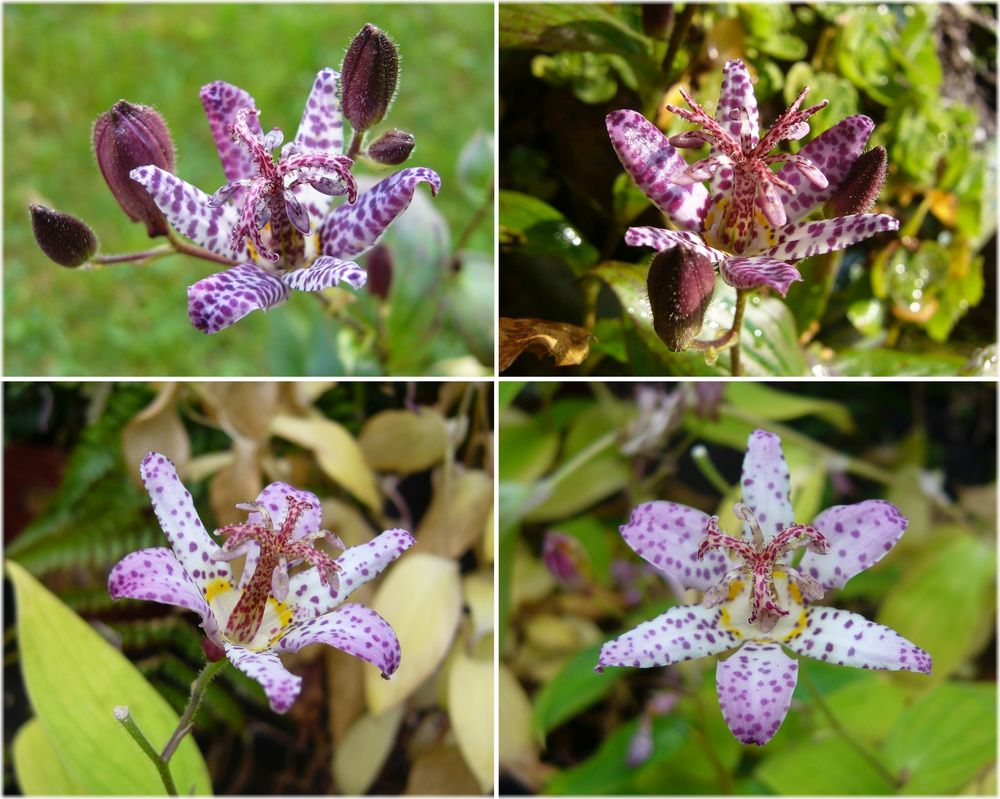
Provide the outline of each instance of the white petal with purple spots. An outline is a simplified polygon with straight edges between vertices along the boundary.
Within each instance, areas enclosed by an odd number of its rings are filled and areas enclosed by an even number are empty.
[[[331,68],[325,68],[317,74],[303,113],[297,133],[294,140],[303,152],[342,153],[344,144],[343,120],[337,89],[339,74]],[[313,220],[322,220],[329,210],[332,198],[305,184],[296,189],[300,199],[307,207]]]
[[[233,139],[230,129],[238,112],[246,108],[256,108],[253,97],[244,90],[223,81],[216,81],[203,87],[199,93],[219,154],[227,180],[231,181],[253,177],[255,173],[252,159],[246,149]],[[253,133],[262,134],[258,117],[254,115],[247,120]]]
[[[344,261],[328,256],[320,256],[307,267],[290,272],[282,276],[282,281],[290,287],[300,291],[313,292],[336,286],[343,282],[357,289],[363,288],[367,279],[367,273],[356,262]]]
[[[330,213],[323,222],[320,231],[321,252],[325,255],[346,259],[355,257],[367,251],[377,242],[392,221],[407,208],[418,185],[424,181],[430,185],[432,194],[436,195],[440,188],[440,179],[436,172],[427,168],[417,167],[402,170],[383,180],[359,196],[355,203],[342,205]]]
[[[215,333],[231,325],[254,310],[266,310],[284,302],[290,294],[290,289],[280,280],[264,270],[252,264],[245,263],[205,278],[188,288],[188,308],[190,321],[198,329],[209,334]]]
[[[743,503],[750,507],[761,528],[765,541],[770,541],[776,533],[793,524],[793,511],[790,500],[790,474],[782,451],[780,438],[775,434],[762,430],[756,430],[750,435],[743,463],[741,482]],[[749,525],[744,521],[744,532],[748,537],[752,534]]]
[[[278,713],[286,713],[300,692],[302,679],[286,670],[274,652],[252,652],[227,642],[224,644],[227,656],[234,665],[250,677],[261,684],[268,698],[271,709]]]
[[[870,621],[860,614],[828,607],[814,606],[806,609],[807,619],[804,631],[784,642],[785,646],[802,655],[836,664],[860,668],[890,670],[905,670],[931,674],[932,656],[890,628]]]
[[[396,670],[400,661],[400,646],[397,636],[387,621],[370,608],[357,604],[342,605],[330,612],[294,627],[277,643],[276,648],[281,651],[294,652],[311,643],[320,643],[332,646],[375,665],[386,679]]]
[[[798,664],[784,653],[779,645],[747,642],[735,654],[717,664],[716,680],[718,700],[725,720],[735,738],[746,744],[764,745],[774,736],[787,714],[797,679]]]
[[[784,297],[792,282],[803,280],[800,273],[794,266],[773,258],[752,256],[750,257],[733,257],[724,259],[720,266],[720,273],[727,284],[739,289],[748,289],[764,286],[769,286],[777,290]]]
[[[812,524],[826,537],[831,549],[825,556],[808,551],[800,563],[799,569],[820,581],[825,589],[840,588],[853,576],[877,563],[890,551],[906,530],[908,522],[894,504],[883,500],[869,500],[857,504],[831,507],[818,515]]]
[[[719,608],[705,608],[701,606],[682,606],[672,608],[654,619],[643,623],[603,645],[595,671],[601,672],[607,666],[618,666],[642,668],[661,666],[719,653],[736,645],[740,641],[735,634],[724,629],[720,624],[721,612]]]
[[[653,227],[631,227],[626,231],[625,240],[629,246],[650,246],[659,252],[679,246],[704,255],[713,263],[717,263],[727,257],[726,253],[711,247],[704,243],[700,236],[687,231],[674,231]]]
[[[638,554],[657,568],[678,580],[684,587],[705,591],[720,580],[731,566],[723,553],[715,551],[707,553],[700,561],[696,554],[698,547],[705,537],[705,527],[709,519],[708,514],[682,505],[663,501],[655,501],[639,505],[633,511],[628,523],[618,528],[625,542]]]
[[[715,116],[721,127],[735,139],[740,142],[744,124],[743,109],[747,111],[748,133],[751,141],[755,146],[759,139],[759,112],[749,73],[742,61],[735,59],[727,61],[724,68],[719,101]],[[733,167],[724,167],[714,174],[709,183],[712,198],[730,193],[733,185]],[[710,155],[718,155],[721,151],[713,144],[710,150]]]
[[[787,225],[777,231],[776,244],[756,254],[787,260],[796,260],[845,248],[881,232],[899,230],[899,220],[884,214],[856,214],[825,220]]]
[[[149,548],[128,554],[113,567],[108,577],[108,589],[112,599],[127,598],[152,601],[174,605],[193,611],[203,617],[210,615],[208,605],[199,587],[192,580],[169,548]]]

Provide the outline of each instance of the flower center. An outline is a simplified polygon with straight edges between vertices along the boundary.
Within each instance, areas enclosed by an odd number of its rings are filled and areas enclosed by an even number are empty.
[[[303,151],[296,142],[289,142],[281,150],[277,163],[271,153],[283,142],[283,132],[276,128],[263,136],[252,129],[248,121],[258,113],[254,108],[245,108],[237,113],[230,130],[234,141],[242,145],[249,153],[255,170],[255,177],[231,181],[220,188],[209,201],[209,206],[218,207],[231,198],[240,206],[239,219],[232,232],[231,251],[236,255],[244,238],[248,238],[256,252],[267,261],[280,262],[290,268],[301,265],[305,258],[305,236],[311,233],[311,222],[308,208],[296,194],[295,189],[304,184],[323,194],[334,196],[346,194],[352,204],[357,198],[357,184],[350,170],[353,160],[341,154]],[[270,225],[270,241],[266,243],[260,232]]]
[[[711,517],[705,526],[706,537],[697,550],[697,558],[702,558],[710,550],[719,549],[727,551],[744,562],[727,573],[720,583],[707,590],[702,604],[706,607],[715,607],[727,598],[730,584],[736,579],[747,578],[751,585],[751,613],[747,620],[750,625],[755,625],[764,633],[769,632],[781,617],[789,613],[778,605],[778,597],[774,584],[774,574],[776,570],[784,571],[799,587],[805,599],[814,600],[823,597],[823,590],[818,581],[786,564],[784,558],[788,552],[803,547],[820,554],[825,554],[829,549],[829,543],[817,529],[806,525],[790,525],[767,542],[750,507],[739,503],[734,506],[734,514],[751,529],[751,540],[729,536],[718,529],[718,516]]]
[[[769,154],[781,140],[801,140],[809,131],[807,118],[827,105],[827,100],[804,110],[798,110],[809,88],[803,89],[794,102],[759,141],[754,142],[749,110],[745,107],[731,112],[731,121],[740,121],[739,140],[701,107],[682,87],[680,92],[692,110],[685,110],[668,103],[667,108],[687,121],[700,125],[703,131],[689,131],[670,137],[670,143],[677,148],[696,148],[707,142],[714,148],[710,157],[677,170],[670,178],[674,183],[684,185],[712,178],[726,168],[728,174],[720,174],[718,189],[730,192],[718,236],[720,245],[738,254],[743,253],[755,237],[757,224],[755,207],[759,207],[767,224],[775,228],[786,225],[787,217],[778,188],[794,196],[796,188],[771,171],[771,164],[784,161],[794,167],[818,189],[829,185],[825,175],[805,156],[780,153]]]
[[[298,562],[307,561],[318,569],[322,583],[335,591],[338,587],[340,566],[329,555],[314,548],[315,542],[322,538],[332,538],[327,531],[313,532],[299,538],[293,538],[294,531],[303,513],[313,508],[310,503],[289,496],[284,520],[280,528],[276,529],[266,509],[258,503],[248,503],[237,507],[260,515],[262,523],[245,523],[226,526],[216,531],[218,535],[229,535],[228,539],[221,549],[212,555],[214,560],[231,560],[246,554],[248,542],[254,541],[259,545],[259,552],[252,576],[244,589],[227,621],[224,634],[227,639],[238,644],[248,644],[253,641],[260,629],[268,599],[273,596],[279,604],[287,598],[289,586],[288,567]]]

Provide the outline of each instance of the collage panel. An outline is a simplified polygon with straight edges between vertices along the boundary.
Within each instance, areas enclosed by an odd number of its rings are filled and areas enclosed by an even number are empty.
[[[4,689],[5,792],[27,795],[287,795],[361,794],[492,795],[494,782],[493,385],[461,382],[113,383],[7,382],[4,387],[5,543]]]
[[[996,5],[931,3],[855,4],[560,4],[499,2],[500,75],[500,366],[508,375],[587,376],[996,376],[996,301]]]
[[[996,751],[996,385],[983,382],[605,382],[501,382],[499,421],[500,549],[499,572],[500,793],[566,795],[993,795]]]
[[[493,375],[493,298],[494,29],[492,4],[276,4],[243,5],[125,4],[14,4],[5,7],[4,332],[5,374],[20,376],[293,376],[370,375],[479,377]]]

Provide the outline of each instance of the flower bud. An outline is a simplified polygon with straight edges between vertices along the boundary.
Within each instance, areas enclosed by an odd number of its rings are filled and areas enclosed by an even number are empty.
[[[145,222],[150,237],[165,235],[169,231],[166,219],[144,187],[131,179],[130,172],[137,167],[152,165],[169,172],[174,170],[174,150],[172,141],[164,120],[154,109],[121,100],[98,118],[93,129],[93,141],[96,158],[104,178],[120,206],[132,220]]]
[[[586,585],[585,568],[587,557],[578,539],[574,537],[558,532],[548,532],[544,537],[542,559],[549,572],[567,589],[578,589]]]
[[[398,52],[395,44],[387,34],[372,24],[366,24],[352,41],[343,62],[341,76],[343,91],[343,113],[355,131],[366,130],[382,120],[393,99],[398,79]]]
[[[706,256],[681,247],[677,247],[655,254],[646,279],[655,332],[671,351],[683,351],[699,332],[715,286],[715,273],[712,265]]]
[[[828,217],[834,217],[866,213],[872,208],[885,181],[886,176],[887,156],[885,148],[880,145],[858,156],[847,175],[824,206],[824,211]]]
[[[415,140],[412,134],[395,129],[387,132],[369,146],[367,151],[368,157],[380,164],[396,166],[403,163],[408,159],[415,145]]]
[[[393,260],[391,252],[387,246],[378,243],[368,254],[366,258],[367,276],[367,287],[370,293],[384,300],[388,295],[391,284],[393,269]]]
[[[31,205],[30,210],[33,233],[40,248],[51,260],[63,266],[73,268],[84,264],[96,253],[98,244],[94,233],[87,224],[74,216],[53,210],[40,205]]]
[[[655,3],[641,3],[642,23],[644,35],[654,38],[664,39],[673,19],[674,8],[673,4],[659,2]]]

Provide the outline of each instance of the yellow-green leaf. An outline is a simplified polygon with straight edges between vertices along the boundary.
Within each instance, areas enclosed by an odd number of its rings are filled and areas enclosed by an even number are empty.
[[[439,463],[445,456],[449,443],[448,429],[444,418],[432,408],[421,408],[419,413],[406,410],[386,410],[371,417],[361,430],[358,443],[370,466],[378,471],[390,471],[408,474],[423,471]]]
[[[403,708],[399,706],[377,716],[366,713],[353,723],[343,741],[335,750],[333,762],[334,777],[341,793],[347,795],[361,795],[366,794],[381,770],[394,744],[403,715]]]
[[[66,771],[42,726],[34,717],[24,724],[15,735],[12,745],[12,760],[19,787],[22,794],[28,796],[43,796],[86,795],[87,791],[80,786]]]
[[[133,664],[14,561],[7,561],[6,568],[15,590],[18,643],[25,685],[37,718],[67,775],[88,794],[164,795],[165,791],[157,771],[113,716],[114,706],[125,705],[154,747],[161,750],[177,726],[179,718],[163,697],[151,686]],[[181,793],[211,793],[208,771],[192,737],[185,738],[169,763],[176,786]]]
[[[493,483],[489,475],[480,470],[468,469],[456,464],[437,470],[433,478],[434,491],[432,501],[416,533],[421,551],[451,557],[458,557],[477,543],[484,531],[486,518],[492,508],[493,494]]]
[[[483,792],[491,793],[493,784],[493,662],[471,658],[460,652],[452,666],[449,679],[448,708],[452,728],[465,761],[478,781]]]
[[[501,699],[499,709],[499,758],[501,767],[516,769],[525,765],[534,763],[537,759],[537,748],[532,735],[532,708],[526,692],[516,677],[507,666],[501,664],[498,673],[499,691]]]
[[[391,624],[399,639],[402,653],[400,666],[389,680],[383,680],[376,669],[365,669],[365,697],[371,713],[380,714],[404,701],[440,664],[448,650],[461,614],[462,596],[458,565],[453,560],[415,551],[393,566],[382,581],[371,606]]]

